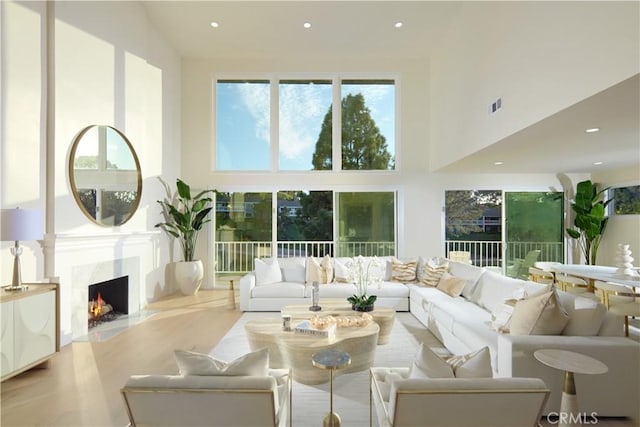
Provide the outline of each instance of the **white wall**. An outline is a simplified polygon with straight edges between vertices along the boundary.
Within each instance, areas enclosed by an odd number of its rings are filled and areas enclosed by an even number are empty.
[[[2,86],[8,96],[2,96],[2,207],[25,206],[45,209],[49,227],[45,241],[45,257],[35,243],[34,263],[28,253],[22,270],[26,280],[41,280],[47,276],[58,277],[61,284],[61,330],[63,345],[72,337],[71,328],[74,270],[92,263],[113,263],[114,277],[123,259],[135,259],[140,283],[134,285],[142,307],[148,301],[173,292],[172,281],[165,281],[165,265],[171,259],[166,239],[152,226],[162,218],[156,201],[165,195],[157,179],[159,175],[170,181],[180,174],[180,58],[149,23],[143,6],[136,2],[46,2],[2,2],[3,71]],[[125,133],[136,151],[141,164],[143,184],[141,201],[137,213],[125,224],[118,227],[101,227],[88,220],[79,209],[71,193],[67,168],[70,148],[75,135],[83,128],[91,124],[111,125]],[[55,94],[50,111],[46,109],[46,40],[50,41],[55,57],[54,73],[49,75]],[[2,282],[10,281],[10,253],[2,243]],[[45,127],[47,110],[52,114],[53,131],[48,139]],[[52,37],[47,37],[47,28],[52,28]],[[47,166],[45,152],[51,161]]]
[[[494,189],[547,190],[551,187],[562,190],[562,184],[554,174],[528,175],[458,175],[436,174],[428,172],[430,128],[433,122],[429,114],[430,87],[429,80],[429,62],[425,60],[352,60],[323,58],[318,60],[242,61],[184,60],[182,73],[183,89],[183,158],[182,167],[184,178],[193,186],[200,188],[215,188],[221,191],[269,191],[285,189],[368,189],[373,188],[398,189],[400,198],[398,222],[399,228],[398,257],[432,256],[442,254],[443,246],[442,226],[443,222],[444,190],[449,189]],[[334,173],[311,172],[303,173],[247,173],[213,172],[211,165],[212,76],[218,73],[239,73],[238,77],[260,73],[339,73],[360,72],[362,77],[374,76],[378,73],[398,76],[400,124],[396,142],[398,153],[398,170],[394,172]],[[199,250],[201,258],[205,256],[207,248],[202,246]]]
[[[640,4],[636,2],[465,2],[432,57],[432,88],[431,168],[435,170],[492,144],[557,112],[636,74],[640,64]],[[502,108],[498,114],[490,116],[487,109],[498,97],[502,97]]]

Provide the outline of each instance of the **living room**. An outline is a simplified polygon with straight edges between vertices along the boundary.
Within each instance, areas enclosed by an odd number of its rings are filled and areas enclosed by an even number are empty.
[[[446,190],[572,191],[577,182],[588,178],[604,187],[640,184],[638,137],[639,22],[637,2],[580,2],[535,4],[526,2],[203,2],[4,2],[0,6],[2,25],[2,208],[31,208],[45,212],[43,243],[23,241],[22,278],[26,283],[51,279],[60,283],[60,344],[65,348],[86,332],[75,320],[87,276],[105,281],[110,271],[128,271],[137,303],[134,312],[174,294],[177,288],[166,272],[167,264],[178,259],[178,251],[154,225],[162,219],[157,201],[165,196],[159,177],[172,185],[178,177],[199,189],[213,188],[221,192],[273,192],[282,190],[391,191],[397,194],[396,256],[405,257],[444,255],[443,211]],[[273,77],[315,79],[393,79],[396,91],[395,170],[378,171],[282,171],[276,168],[250,172],[217,170],[212,116],[214,79],[269,79]],[[123,225],[105,228],[88,219],[78,207],[69,180],[69,156],[73,140],[83,128],[95,124],[113,126],[125,134],[139,157],[142,190],[135,214]],[[612,216],[600,250],[599,264],[615,265],[616,244],[627,243],[635,254],[640,253],[640,217],[636,215]],[[205,263],[205,289],[215,288],[214,227],[206,227],[197,250]],[[10,284],[13,268],[9,242],[2,242],[2,283]],[[580,263],[578,247],[568,245],[565,263]],[[488,114],[490,104],[500,97],[503,106],[496,114]],[[586,135],[585,128],[600,126],[601,132]],[[387,18],[390,29],[380,27]],[[209,23],[218,19],[218,29]],[[403,20],[401,29],[392,25]]]

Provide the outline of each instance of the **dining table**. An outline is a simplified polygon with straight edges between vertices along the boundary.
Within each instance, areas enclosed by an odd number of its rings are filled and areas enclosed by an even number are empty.
[[[549,270],[555,274],[563,274],[580,277],[588,280],[593,286],[593,281],[611,282],[617,284],[640,288],[640,276],[635,268],[636,275],[617,274],[618,268],[609,266],[570,264],[560,264],[549,267]]]

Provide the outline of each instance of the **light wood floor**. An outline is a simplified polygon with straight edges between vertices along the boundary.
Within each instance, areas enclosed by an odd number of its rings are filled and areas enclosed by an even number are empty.
[[[0,386],[0,425],[4,427],[17,426],[125,426],[129,423],[119,391],[131,374],[177,373],[173,350],[180,349],[209,352],[241,316],[241,312],[233,305],[232,294],[230,290],[202,290],[194,297],[174,295],[149,305],[148,310],[158,310],[157,314],[103,342],[75,342],[62,348],[45,369],[33,369],[3,382]]]
[[[208,353],[242,315],[233,302],[233,294],[228,290],[201,290],[196,297],[173,295],[152,304],[147,309],[159,311],[155,315],[106,341],[100,342],[75,342],[62,348],[60,353],[51,360],[47,369],[34,369],[10,379],[0,384],[0,426],[6,427],[21,426],[63,426],[67,427],[84,426],[97,427],[126,426],[128,422],[120,392],[129,375],[160,373],[172,374],[177,372],[173,354],[174,349],[185,349]],[[598,419],[598,427],[631,427],[637,425],[630,419]],[[545,427],[554,427],[557,423],[550,423],[543,417],[540,424]],[[363,420],[363,426],[368,424],[368,420]]]

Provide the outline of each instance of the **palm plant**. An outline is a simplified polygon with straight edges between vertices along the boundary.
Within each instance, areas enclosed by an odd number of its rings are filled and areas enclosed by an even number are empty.
[[[167,195],[164,200],[156,201],[162,206],[162,213],[165,221],[154,225],[180,241],[184,261],[193,261],[196,244],[198,235],[204,224],[210,221],[208,215],[212,208],[209,204],[214,200],[206,195],[210,193],[215,193],[215,190],[203,190],[192,198],[191,193],[190,186],[180,179],[177,179],[177,194],[173,196],[168,184],[159,178],[165,189]]]
[[[598,248],[607,225],[606,208],[612,199],[604,200],[605,194],[608,188],[598,191],[597,185],[588,180],[577,183],[575,199],[571,206],[575,214],[574,225],[577,228],[567,228],[566,230],[570,237],[577,240],[581,250],[584,255],[587,265],[595,265],[596,261]]]

